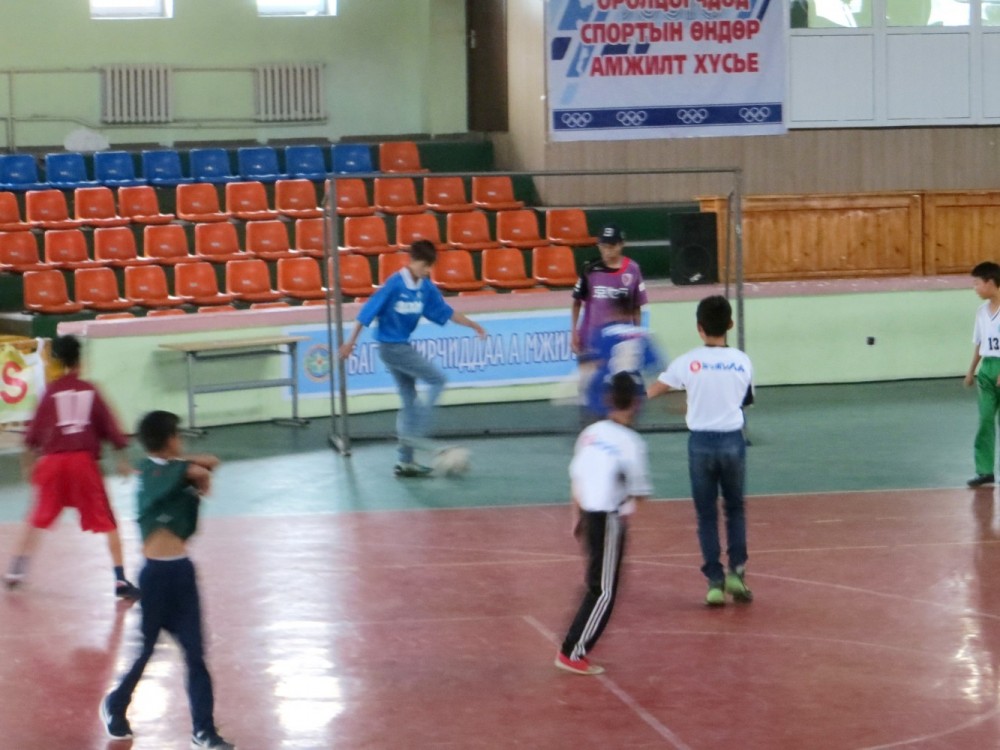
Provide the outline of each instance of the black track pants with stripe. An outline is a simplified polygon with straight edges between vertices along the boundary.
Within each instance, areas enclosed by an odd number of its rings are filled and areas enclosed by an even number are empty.
[[[594,512],[582,511],[582,526],[588,557],[586,576],[586,592],[560,651],[572,659],[579,659],[592,649],[601,635],[611,615],[618,587],[620,567],[625,544],[626,522],[615,512]]]

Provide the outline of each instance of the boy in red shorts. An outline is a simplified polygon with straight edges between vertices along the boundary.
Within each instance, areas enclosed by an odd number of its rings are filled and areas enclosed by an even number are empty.
[[[124,476],[131,475],[131,468],[123,452],[128,442],[95,385],[80,378],[80,342],[73,335],[53,339],[51,354],[65,369],[65,374],[49,384],[40,401],[25,438],[23,469],[35,488],[35,502],[29,513],[17,548],[3,581],[10,590],[21,585],[25,577],[29,559],[38,545],[38,530],[50,528],[65,507],[73,507],[79,511],[81,530],[106,534],[114,568],[116,597],[138,600],[140,591],[125,578],[121,543],[114,514],[110,505],[98,463],[102,442],[109,442],[116,448],[119,472]]]

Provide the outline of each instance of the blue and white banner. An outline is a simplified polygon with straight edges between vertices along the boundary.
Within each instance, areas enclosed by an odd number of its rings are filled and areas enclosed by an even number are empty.
[[[487,338],[480,341],[470,329],[450,323],[443,327],[422,321],[411,338],[413,345],[445,372],[450,386],[477,387],[564,381],[576,371],[576,360],[570,345],[570,318],[568,310],[559,312],[537,311],[475,315],[476,320],[487,330]],[[286,334],[309,337],[298,345],[297,377],[301,396],[329,397],[330,354],[326,326],[313,325],[286,330]],[[365,328],[359,338],[353,354],[346,362],[348,392],[352,394],[395,392],[395,384],[378,355],[378,343],[373,339],[371,329]],[[349,322],[345,335],[354,324]]]
[[[602,140],[703,136],[763,135],[785,132],[787,4],[784,0],[548,0],[546,7],[547,94],[550,138],[555,141]]]

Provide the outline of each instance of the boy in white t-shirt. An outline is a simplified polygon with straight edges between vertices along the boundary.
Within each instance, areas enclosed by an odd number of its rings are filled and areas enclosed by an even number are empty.
[[[966,386],[977,385],[979,409],[979,424],[974,443],[975,476],[966,483],[973,488],[994,484],[994,466],[996,458],[996,425],[997,415],[1000,411],[1000,265],[990,261],[977,264],[970,274],[975,278],[974,291],[984,302],[977,310],[973,335],[974,351],[970,366],[964,380]]]
[[[608,394],[611,409],[607,418],[589,426],[579,435],[569,469],[572,484],[573,535],[584,542],[588,555],[585,595],[555,660],[555,667],[577,674],[593,675],[602,673],[605,669],[588,661],[586,655],[596,644],[609,620],[616,596],[626,531],[626,517],[634,511],[636,501],[647,499],[651,494],[646,446],[643,440],[631,427],[641,401],[642,382],[633,373],[619,372],[611,378]]]
[[[698,331],[705,345],[676,358],[648,390],[647,397],[651,399],[673,390],[687,390],[686,422],[690,431],[688,450],[692,494],[697,516],[697,531],[704,563],[701,569],[708,580],[707,606],[725,605],[725,594],[729,593],[735,601],[750,602],[753,597],[744,580],[745,566],[748,559],[744,502],[746,457],[743,408],[753,401],[752,366],[746,353],[726,346],[726,333],[733,326],[731,305],[723,296],[711,296],[700,301],[696,314]],[[725,517],[729,571],[725,571],[720,561],[721,553],[718,523],[718,498],[721,487]]]

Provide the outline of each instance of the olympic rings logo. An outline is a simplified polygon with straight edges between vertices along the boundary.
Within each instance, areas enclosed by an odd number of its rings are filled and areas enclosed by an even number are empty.
[[[623,110],[616,113],[616,118],[623,126],[630,127],[635,127],[643,124],[646,120],[648,116],[648,112],[641,110]]]
[[[708,111],[704,108],[696,109],[680,109],[677,113],[677,117],[682,123],[690,125],[695,124],[700,124],[706,120],[708,116]]]
[[[746,122],[763,122],[770,119],[771,111],[769,107],[758,107],[746,107],[740,108],[738,114]]]
[[[593,121],[593,116],[588,112],[567,112],[562,114],[560,118],[564,125],[570,128],[582,128],[587,126]]]

